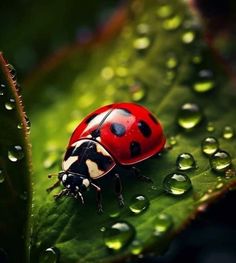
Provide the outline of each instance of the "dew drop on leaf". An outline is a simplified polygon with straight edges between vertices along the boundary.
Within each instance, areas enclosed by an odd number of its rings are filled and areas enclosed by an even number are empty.
[[[12,111],[15,107],[15,99],[12,98],[8,100],[5,104],[5,108],[10,111],[11,109]]]
[[[143,195],[136,195],[132,197],[130,203],[129,208],[132,213],[137,215],[145,211],[146,211],[149,206],[150,203],[149,202],[148,198]]]
[[[135,231],[134,227],[130,224],[124,221],[118,221],[114,223],[107,227],[103,233],[104,243],[106,247],[112,250],[116,251],[121,249],[131,243],[135,235]]]
[[[0,84],[0,96],[3,96],[5,94],[6,86],[4,84]]]
[[[215,153],[219,148],[219,144],[218,140],[214,137],[205,137],[207,138],[203,139],[201,146],[202,150],[203,153],[210,156],[211,155]]]
[[[150,45],[150,39],[147,37],[140,37],[136,39],[135,39],[133,43],[133,47],[137,50],[143,50],[147,49]]]
[[[199,93],[204,93],[209,91],[215,88],[215,83],[213,73],[211,70],[207,69],[204,69],[199,71],[198,78],[197,82],[193,84],[193,90]]]
[[[173,14],[173,10],[172,6],[168,5],[163,5],[158,8],[156,13],[158,17],[163,18],[167,18]]]
[[[137,255],[141,254],[143,248],[142,243],[138,240],[134,240],[131,244],[131,252],[133,255]]]
[[[231,156],[225,151],[219,150],[210,157],[210,163],[212,170],[216,171],[217,172],[225,172],[231,165]]]
[[[196,163],[193,156],[189,153],[182,153],[177,157],[176,164],[177,168],[180,170],[187,170],[192,169],[196,167]]]
[[[17,145],[13,146],[9,149],[8,154],[8,159],[13,162],[16,162],[22,159],[23,159],[24,155],[23,149],[20,145]]]
[[[214,132],[215,131],[215,127],[213,123],[212,122],[208,122],[206,128],[207,131],[210,132]]]
[[[182,105],[177,117],[177,121],[180,127],[181,127],[187,130],[191,129],[197,126],[201,121],[203,117],[203,115],[198,105],[194,103],[186,103]]]
[[[5,180],[3,173],[3,171],[4,170],[0,169],[0,183],[3,183]]]
[[[154,235],[157,236],[161,236],[166,233],[172,228],[173,224],[173,218],[169,215],[165,213],[160,213],[155,220],[154,225]]]
[[[182,17],[178,15],[174,15],[176,16],[173,16],[169,18],[164,20],[162,26],[164,30],[171,31],[178,29],[181,26],[182,22]]]
[[[184,44],[188,44],[192,43],[195,39],[195,35],[196,36],[194,31],[187,31],[185,32],[184,32],[181,38],[181,39]]]
[[[222,137],[225,139],[231,139],[233,138],[235,133],[233,127],[229,126],[225,126],[222,133]]]
[[[164,179],[163,183],[163,187],[166,192],[173,195],[182,195],[189,191],[192,188],[192,184],[190,179],[187,175],[179,173],[174,173],[167,175]]]
[[[169,143],[172,147],[176,145],[177,144],[177,140],[176,137],[172,136],[171,136],[168,141]]]
[[[44,251],[40,257],[40,258],[39,262],[42,263],[59,263],[59,259],[60,253],[59,249],[58,249],[54,247],[49,247],[51,248],[48,248]]]

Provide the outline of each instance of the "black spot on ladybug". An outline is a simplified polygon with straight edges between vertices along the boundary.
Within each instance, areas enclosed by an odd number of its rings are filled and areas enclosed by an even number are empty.
[[[125,108],[120,108],[116,110],[120,112],[118,113],[124,116],[129,116],[133,114],[127,109]]]
[[[126,130],[124,125],[117,123],[112,123],[110,127],[111,132],[115,135],[119,137],[123,136],[125,134]]]
[[[151,130],[147,123],[144,121],[142,120],[138,122],[138,127],[141,132],[142,133],[144,137],[148,137],[150,136],[152,131]]]
[[[91,134],[92,138],[95,138],[100,137],[100,130],[98,129],[96,129],[92,131]]]
[[[131,157],[135,157],[141,154],[141,147],[139,143],[135,141],[132,141],[130,144],[130,149]]]
[[[90,123],[98,114],[95,113],[93,114],[87,118],[85,122],[86,122],[86,124]]]
[[[156,118],[151,114],[149,114],[150,119],[156,124],[158,124],[158,122]]]

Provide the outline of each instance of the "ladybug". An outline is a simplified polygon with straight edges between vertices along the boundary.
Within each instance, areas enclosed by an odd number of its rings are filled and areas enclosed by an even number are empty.
[[[92,187],[97,191],[97,200],[98,210],[102,212],[101,193],[101,189],[95,182],[100,178],[108,174],[114,174],[116,182],[115,188],[118,199],[120,205],[124,205],[122,193],[122,188],[119,174],[115,172],[115,168],[120,167],[131,168],[135,174],[147,181],[152,181],[147,177],[139,174],[138,169],[133,166],[157,154],[163,150],[166,140],[161,125],[151,112],[143,106],[133,103],[114,103],[100,108],[89,114],[77,127],[74,131],[70,139],[62,164],[62,170],[58,175],[58,181],[51,187],[47,190],[50,191],[61,184],[65,188],[58,194],[54,196],[56,200],[64,196],[72,196],[80,200],[84,203],[83,195],[82,194],[87,188]]]

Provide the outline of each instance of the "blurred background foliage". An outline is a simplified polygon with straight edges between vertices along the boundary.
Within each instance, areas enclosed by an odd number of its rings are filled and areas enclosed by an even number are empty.
[[[1,1],[0,6],[1,13],[0,18],[1,25],[0,30],[0,48],[8,59],[17,69],[19,82],[24,83],[23,90],[27,88],[27,82],[41,69],[51,61],[51,57],[55,58],[63,50],[67,47],[75,46],[79,45],[84,46],[88,46],[99,41],[99,36],[116,11],[127,3],[124,1],[109,0],[99,1],[94,0],[84,1],[66,0],[50,1],[42,1],[16,0],[14,1]],[[161,257],[152,257],[136,259],[139,263],[144,261],[166,263],[179,261],[184,262],[209,263],[234,263],[236,259],[235,223],[236,219],[235,213],[232,212],[236,198],[236,194],[233,191],[225,196],[223,200],[214,205],[207,211],[199,217],[197,221],[195,222],[179,236],[175,239],[167,253]],[[236,8],[233,0],[222,1],[204,0],[192,1],[201,11],[203,23],[205,24],[206,41],[217,53],[222,58],[222,62],[227,70],[230,78],[234,81],[234,74],[236,67],[235,59],[236,25],[234,16]]]

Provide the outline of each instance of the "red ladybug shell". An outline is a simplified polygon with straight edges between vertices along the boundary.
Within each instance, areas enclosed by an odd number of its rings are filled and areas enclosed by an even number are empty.
[[[77,127],[73,133],[69,142],[68,148],[74,143],[81,139],[90,138],[99,142],[112,156],[117,162],[123,165],[131,165],[142,161],[154,155],[162,150],[166,140],[162,128],[160,124],[148,109],[137,104],[131,103],[116,103],[110,105],[104,106],[96,110],[87,116]]]

